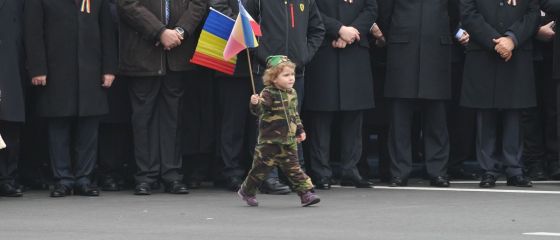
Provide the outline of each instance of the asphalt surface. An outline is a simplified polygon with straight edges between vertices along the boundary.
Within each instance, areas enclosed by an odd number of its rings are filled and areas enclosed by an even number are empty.
[[[247,207],[237,197],[235,193],[215,188],[205,188],[191,191],[189,195],[174,195],[157,192],[150,196],[134,196],[131,191],[105,192],[99,197],[71,196],[59,199],[48,198],[49,191],[27,191],[23,198],[0,198],[0,240],[25,239],[57,240],[106,239],[110,240],[147,239],[165,240],[170,239],[226,239],[230,240],[253,239],[334,239],[338,240],[371,239],[467,240],[482,239],[496,240],[535,239],[560,239],[560,236],[537,236],[523,234],[538,232],[560,233],[560,182],[538,183],[531,189],[506,187],[504,183],[498,184],[497,190],[530,191],[526,192],[463,192],[471,190],[480,190],[475,183],[453,183],[451,189],[443,191],[428,187],[425,181],[412,181],[409,188],[387,188],[381,183],[373,189],[362,189],[335,187],[328,191],[317,191],[322,200],[318,205],[305,208],[299,207],[299,199],[296,194],[280,196],[268,195],[257,195],[260,207]]]

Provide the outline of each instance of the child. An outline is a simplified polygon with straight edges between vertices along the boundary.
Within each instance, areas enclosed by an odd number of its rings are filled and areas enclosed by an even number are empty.
[[[259,206],[255,196],[257,188],[263,181],[271,170],[277,165],[285,172],[301,199],[301,203],[304,207],[318,203],[321,199],[312,192],[313,185],[310,179],[301,169],[297,155],[297,144],[305,140],[306,136],[297,109],[297,94],[293,87],[295,80],[295,64],[284,55],[275,55],[267,58],[267,68],[263,77],[263,82],[265,86],[260,95],[255,94],[251,96],[250,111],[258,117],[259,134],[252,167],[247,177],[238,192],[239,196],[250,206]]]

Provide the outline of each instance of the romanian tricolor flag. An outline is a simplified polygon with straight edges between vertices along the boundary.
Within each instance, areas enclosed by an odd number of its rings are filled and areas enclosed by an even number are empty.
[[[224,59],[223,54],[229,36],[233,28],[235,21],[227,16],[212,8],[210,8],[210,12],[206,20],[193,56],[190,62],[196,64],[228,74],[233,75],[237,59],[236,57],[226,60]]]
[[[247,48],[253,48],[258,46],[256,36],[262,36],[261,32],[260,27],[257,22],[253,19],[243,6],[241,2],[238,0],[239,8],[239,13],[232,31],[227,42],[223,55],[224,59],[229,59],[237,55],[241,51]]]

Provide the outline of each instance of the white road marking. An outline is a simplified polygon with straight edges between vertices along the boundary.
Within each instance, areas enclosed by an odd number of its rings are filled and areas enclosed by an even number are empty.
[[[560,236],[560,233],[544,232],[535,232],[533,233],[523,233],[523,235],[542,236]]]
[[[481,181],[477,181],[471,180],[473,181],[450,181],[451,184],[477,184]],[[532,181],[533,184],[560,184],[560,181],[554,181],[550,180],[552,181]],[[507,182],[505,181],[496,181],[496,183],[500,184],[504,184]]]
[[[443,191],[466,192],[482,192],[505,193],[513,193],[536,194],[560,194],[560,191],[548,191],[526,190],[517,190],[495,189],[479,189],[457,188],[446,188],[424,187],[399,187],[379,186],[375,186],[372,188],[377,189],[402,190],[406,190],[429,191]]]

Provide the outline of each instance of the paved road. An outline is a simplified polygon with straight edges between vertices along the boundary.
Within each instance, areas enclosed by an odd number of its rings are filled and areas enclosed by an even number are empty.
[[[200,240],[211,239],[243,240],[250,239],[307,239],[311,240],[320,239],[353,240],[358,239],[468,240],[560,239],[560,237],[523,235],[523,233],[542,232],[560,233],[560,183],[536,184],[530,191],[544,191],[540,193],[464,192],[460,190],[478,189],[475,183],[452,184],[456,191],[434,191],[422,188],[388,189],[381,184],[376,189],[334,188],[329,191],[318,191],[323,201],[315,207],[299,208],[299,200],[295,194],[281,196],[257,195],[261,205],[257,208],[246,207],[232,192],[210,188],[194,190],[190,194],[181,196],[159,193],[149,196],[133,196],[130,191],[118,192],[103,192],[101,197],[93,198],[73,196],[60,199],[49,199],[47,191],[29,191],[20,199],[0,198],[0,240],[38,239],[43,240],[94,240],[190,239]],[[501,185],[496,190],[526,190]],[[426,187],[426,183],[420,181],[410,184],[416,187]]]

